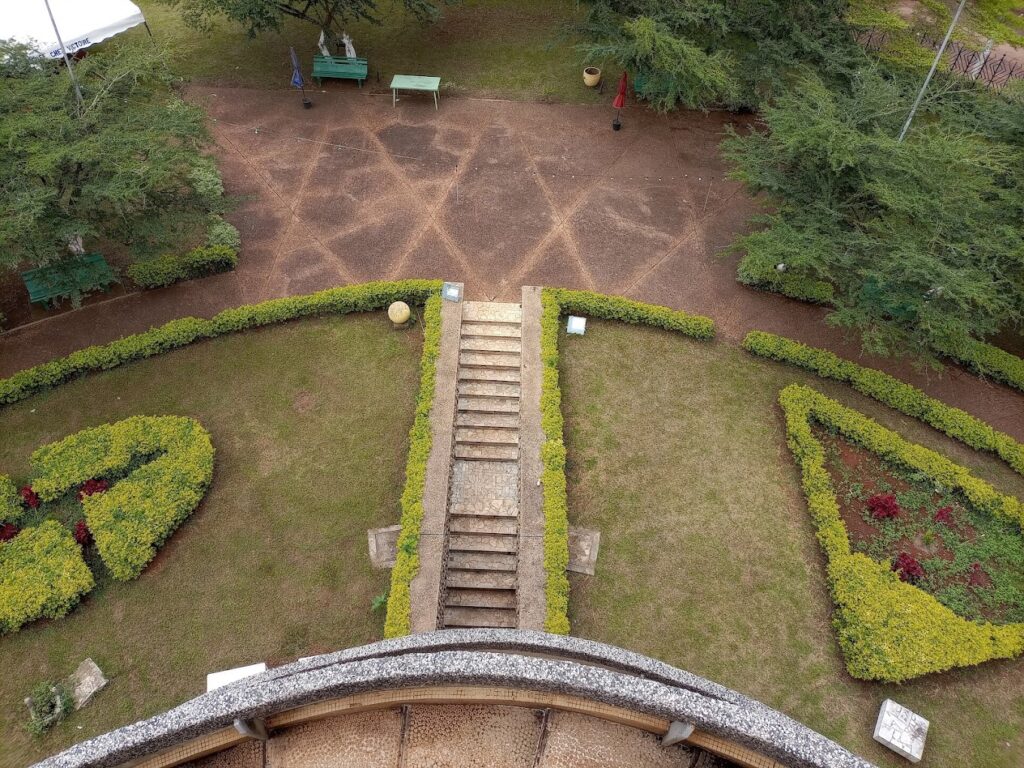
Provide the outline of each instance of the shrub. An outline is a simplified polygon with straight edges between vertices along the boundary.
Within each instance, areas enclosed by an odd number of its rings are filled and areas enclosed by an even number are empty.
[[[241,236],[237,228],[228,222],[218,216],[212,218],[211,223],[207,231],[206,245],[226,247],[236,252],[241,249]]]
[[[12,523],[5,523],[0,526],[0,542],[8,541],[16,536],[20,530],[18,526]]]
[[[976,449],[993,452],[1005,461],[1017,472],[1024,475],[1024,445],[967,413],[928,396],[922,391],[883,372],[863,366],[840,357],[829,351],[810,347],[798,342],[765,332],[753,331],[746,336],[743,345],[746,350],[759,356],[792,364],[811,371],[819,376],[850,384],[858,391],[905,414],[921,420],[943,433]]]
[[[410,431],[410,443],[406,468],[406,480],[401,499],[401,529],[387,602],[384,635],[389,638],[409,634],[411,630],[411,613],[410,590],[412,581],[419,569],[419,556],[418,549],[423,512],[423,497],[428,458],[432,447],[430,416],[434,398],[437,359],[440,351],[441,331],[441,297],[433,294],[426,302],[424,314],[424,342],[420,367],[420,386],[417,398],[414,421]]]
[[[191,279],[231,270],[237,266],[237,251],[227,246],[217,245],[194,248],[183,256],[166,255],[153,259],[134,263],[127,268],[127,275],[144,290],[163,287],[182,280]]]
[[[946,506],[937,510],[934,516],[934,522],[949,525],[953,523],[952,506]]]
[[[791,298],[829,306],[834,300],[834,290],[832,284],[788,272],[778,272],[776,266],[779,262],[754,253],[748,252],[741,260],[738,266],[738,282],[753,287],[776,292]],[[756,239],[756,232],[749,238]]]
[[[978,341],[971,340],[956,351],[942,350],[942,353],[956,360],[979,375],[991,378],[1020,390],[1024,392],[1024,360],[993,345]]]
[[[162,326],[103,345],[84,348],[65,357],[18,372],[6,379],[0,379],[0,404],[14,403],[88,372],[111,369],[127,362],[143,359],[205,339],[249,328],[310,316],[376,310],[400,299],[413,304],[421,304],[431,295],[439,291],[442,282],[433,280],[403,280],[374,282],[330,289],[309,295],[273,300],[223,311],[210,320],[188,317],[177,319]]]
[[[14,523],[21,519],[25,509],[22,505],[22,498],[17,487],[11,479],[5,475],[0,475],[0,523]]]
[[[40,736],[53,726],[65,718],[68,713],[72,711],[74,704],[71,693],[63,683],[47,682],[40,683],[33,688],[28,698],[30,713],[30,718],[27,728],[32,735]]]
[[[35,485],[42,499],[51,500],[91,478],[129,473],[105,493],[82,496],[87,525],[95,538],[98,552],[114,578],[127,581],[136,578],[155,555],[158,548],[186,517],[198,506],[212,479],[214,451],[208,432],[195,420],[176,416],[150,417],[138,416],[79,432],[54,443],[38,448],[32,455],[31,462],[37,474]],[[146,462],[135,468],[140,459]]]
[[[89,529],[85,520],[85,519],[76,521],[73,534],[76,542],[83,548],[89,546],[93,541],[93,537]]]
[[[901,581],[913,583],[926,575],[923,567],[920,562],[909,553],[905,552],[900,552],[895,559],[892,566],[892,570],[897,573]]]
[[[91,496],[98,493],[103,493],[109,489],[109,484],[107,480],[93,478],[86,481],[79,489],[77,493],[77,498],[80,503],[85,496]]]
[[[661,306],[653,305],[621,297],[605,295],[593,292],[554,288],[544,290],[558,305],[562,314],[584,314],[604,319],[617,320],[633,324],[642,324],[679,332],[692,337],[705,340],[713,338],[715,331],[713,320],[705,316],[695,315]]]
[[[41,617],[58,618],[67,614],[94,585],[93,576],[71,534],[56,521],[48,520],[38,526],[22,530],[18,535],[0,545],[0,634],[15,631],[25,624]]]
[[[25,485],[19,491],[20,496],[24,505],[30,509],[37,509],[40,505],[41,502],[38,493],[30,486]]]
[[[845,437],[886,459],[923,473],[951,489],[961,491],[978,507],[1021,524],[1020,501],[1000,494],[965,469],[923,447],[911,444],[872,420],[807,387],[792,384],[781,391],[779,400],[785,414],[787,442],[801,470],[803,489],[820,544],[828,561],[828,579],[836,609],[833,620],[848,671],[854,678],[897,682],[932,672],[973,665],[995,658],[1009,658],[1024,652],[1024,624],[995,625],[965,620],[918,587],[902,582],[890,568],[859,553],[851,553],[849,538],[825,461],[825,450],[811,430],[812,419],[840,432]]]
[[[868,507],[871,515],[874,519],[879,520],[895,518],[899,516],[901,511],[896,497],[892,494],[875,494],[868,499]]]

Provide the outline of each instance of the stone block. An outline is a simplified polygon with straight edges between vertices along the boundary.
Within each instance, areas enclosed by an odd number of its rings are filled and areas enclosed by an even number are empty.
[[[89,702],[94,694],[107,685],[107,680],[100,669],[90,657],[81,662],[73,674],[67,679],[66,684],[71,693],[76,711]]]
[[[918,763],[922,757],[929,725],[929,721],[905,707],[887,698],[882,704],[873,734],[874,739],[911,762]]]
[[[397,557],[397,544],[401,529],[400,525],[374,529],[368,529],[368,546],[371,563],[374,568],[385,569],[393,567]]]
[[[569,532],[569,563],[566,570],[587,575],[594,575],[600,542],[600,531],[570,527]]]

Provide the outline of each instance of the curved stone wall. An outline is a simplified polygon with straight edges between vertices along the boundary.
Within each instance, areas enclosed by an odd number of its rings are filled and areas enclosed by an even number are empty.
[[[713,682],[646,657],[614,647],[577,638],[514,630],[449,630],[394,639],[284,665],[202,695],[167,712],[86,741],[38,764],[46,768],[78,768],[115,766],[226,727],[236,719],[263,718],[307,704],[374,691],[438,685],[485,685],[571,695],[658,717],[691,723],[701,730],[728,739],[794,768],[870,768],[871,764],[855,756],[832,741],[767,706]]]

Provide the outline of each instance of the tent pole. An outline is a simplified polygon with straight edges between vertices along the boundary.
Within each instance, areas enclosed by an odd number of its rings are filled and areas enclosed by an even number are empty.
[[[146,30],[150,37],[153,38],[153,34],[148,24],[148,23],[149,22],[144,20],[143,24],[144,24]]]
[[[72,63],[64,44],[50,6],[49,0],[44,0],[52,24],[60,46],[80,108],[83,103],[83,96],[76,78],[73,71]]]

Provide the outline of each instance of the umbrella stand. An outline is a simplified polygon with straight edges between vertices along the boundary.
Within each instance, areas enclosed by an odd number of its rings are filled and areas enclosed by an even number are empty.
[[[621,130],[622,125],[620,119],[620,114],[621,110],[616,110],[616,115],[612,123],[613,130],[617,131]]]
[[[625,105],[628,84],[627,83],[627,73],[624,71],[621,75],[616,96],[613,101],[613,106],[616,110],[615,118],[612,123],[612,127],[615,132],[621,130],[622,125],[620,119],[621,110]]]

